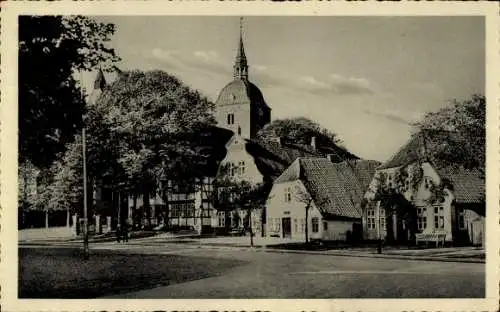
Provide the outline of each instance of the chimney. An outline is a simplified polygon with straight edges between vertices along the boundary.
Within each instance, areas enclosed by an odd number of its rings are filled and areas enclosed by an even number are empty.
[[[316,149],[316,136],[313,136],[311,139],[311,146],[315,151]]]
[[[334,156],[334,154],[327,154],[326,157],[329,161],[333,163],[335,159]]]

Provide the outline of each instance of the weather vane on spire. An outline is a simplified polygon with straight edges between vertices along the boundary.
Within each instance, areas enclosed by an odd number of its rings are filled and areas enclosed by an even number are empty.
[[[240,17],[240,38],[242,36],[243,28],[243,17]]]

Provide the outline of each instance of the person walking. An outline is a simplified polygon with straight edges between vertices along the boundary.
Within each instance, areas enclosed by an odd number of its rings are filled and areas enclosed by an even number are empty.
[[[123,234],[122,240],[125,242],[128,242],[128,222],[124,222],[123,226],[123,230],[122,234]]]
[[[121,228],[122,227],[118,226],[115,233],[116,235],[117,243],[120,243],[121,241]]]

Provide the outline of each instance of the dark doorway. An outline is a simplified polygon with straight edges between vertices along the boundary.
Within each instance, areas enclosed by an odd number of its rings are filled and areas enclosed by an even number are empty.
[[[291,218],[289,217],[284,217],[286,218],[282,218],[282,224],[283,238],[291,238]]]

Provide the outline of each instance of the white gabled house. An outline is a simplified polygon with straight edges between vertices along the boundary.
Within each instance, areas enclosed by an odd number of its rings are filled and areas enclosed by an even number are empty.
[[[426,143],[429,134],[418,133],[389,160],[378,168],[366,197],[370,198],[378,183],[382,182],[395,187],[397,183],[403,184],[403,197],[416,208],[413,224],[404,221],[402,217],[396,213],[390,218],[378,202],[370,202],[363,213],[363,226],[364,238],[369,240],[386,239],[403,242],[410,239],[410,227],[414,227],[415,234],[422,234],[442,233],[445,241],[456,245],[467,244],[482,245],[484,238],[485,206],[485,181],[482,172],[476,169],[466,169],[462,167],[445,165],[429,156],[426,149]],[[404,179],[399,181],[397,176],[404,172]],[[382,175],[387,181],[379,181]],[[413,178],[417,173],[419,178]],[[441,195],[436,197],[437,192]]]
[[[266,205],[267,209],[267,235],[295,240],[305,241],[306,222],[308,230],[308,236],[310,240],[332,241],[349,241],[361,239],[361,202],[364,195],[379,163],[375,161],[351,160],[338,163],[333,163],[329,158],[298,158],[276,179],[272,188]],[[310,206],[306,220],[306,206],[310,200]]]

